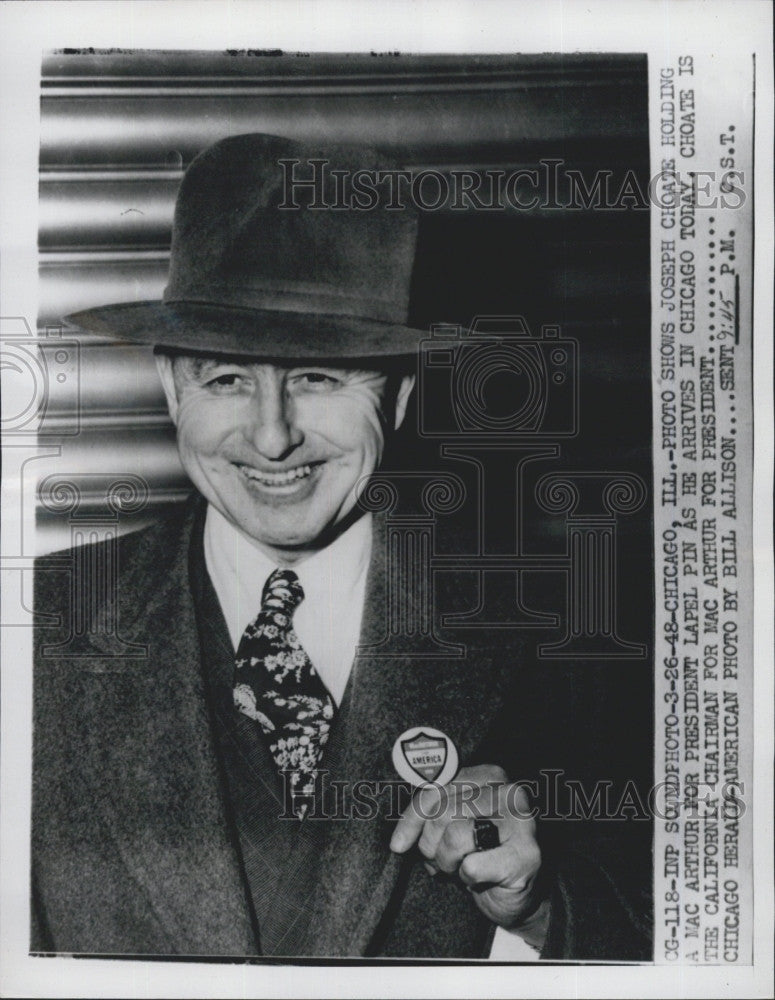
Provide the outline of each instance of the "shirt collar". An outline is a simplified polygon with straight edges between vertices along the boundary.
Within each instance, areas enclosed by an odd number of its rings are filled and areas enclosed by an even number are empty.
[[[248,536],[238,529],[212,505],[208,505],[204,533],[204,545],[206,565],[226,618],[232,638],[239,637],[258,611],[264,584],[270,573],[279,566]],[[366,571],[371,554],[372,514],[365,514],[329,545],[290,567],[297,573],[305,593],[304,607],[348,607]]]

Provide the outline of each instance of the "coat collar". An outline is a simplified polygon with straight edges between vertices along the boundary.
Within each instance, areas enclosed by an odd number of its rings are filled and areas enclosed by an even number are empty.
[[[222,799],[208,709],[203,693],[197,625],[188,576],[190,540],[200,514],[198,504],[188,504],[181,519],[165,520],[147,530],[120,540],[117,551],[120,586],[117,595],[117,628],[121,638],[144,648],[144,656],[124,660],[94,657],[80,662],[95,736],[86,749],[84,769],[92,776],[94,806],[114,840],[109,848],[123,864],[127,879],[166,932],[170,951],[191,955],[244,955],[256,952],[255,936]],[[109,640],[96,635],[92,645],[113,648]],[[165,952],[163,938],[157,944],[158,951]]]

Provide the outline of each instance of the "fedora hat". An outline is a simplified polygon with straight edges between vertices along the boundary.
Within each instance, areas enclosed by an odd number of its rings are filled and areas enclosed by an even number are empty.
[[[194,158],[181,183],[175,208],[168,282],[161,301],[133,301],[102,306],[70,314],[65,320],[83,330],[130,341],[177,349],[245,354],[270,358],[377,357],[415,353],[424,332],[409,325],[410,290],[418,237],[418,213],[411,205],[390,209],[382,192],[376,206],[367,209],[342,200],[342,184],[349,184],[354,173],[391,169],[383,156],[365,147],[314,146],[267,134],[249,134],[226,138]]]

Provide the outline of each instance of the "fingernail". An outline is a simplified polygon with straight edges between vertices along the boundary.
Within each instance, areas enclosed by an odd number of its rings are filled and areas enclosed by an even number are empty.
[[[401,853],[405,849],[405,845],[404,838],[399,834],[395,834],[392,838],[390,844],[390,850],[397,853]]]

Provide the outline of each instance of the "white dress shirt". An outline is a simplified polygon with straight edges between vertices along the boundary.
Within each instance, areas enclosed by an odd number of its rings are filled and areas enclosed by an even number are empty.
[[[366,579],[371,553],[372,517],[368,514],[359,519],[330,545],[290,567],[296,572],[304,591],[304,599],[294,613],[292,627],[338,707],[341,702],[351,669],[359,639],[365,598]],[[279,566],[254,541],[237,529],[213,506],[209,504],[204,529],[204,549],[206,566],[221,607],[235,652],[246,627],[255,617],[260,607],[263,588],[268,576]],[[517,932],[497,927],[489,958],[504,961],[535,961],[539,953],[522,939]]]
[[[291,567],[297,574],[305,595],[293,616],[293,628],[320,677],[338,706],[341,702],[354,659],[356,645],[359,641],[372,536],[371,515],[366,515],[357,521],[330,545]],[[204,548],[206,565],[225,618],[233,646],[236,651],[243,632],[259,611],[264,583],[278,565],[246,535],[239,531],[214,507],[208,506],[204,535]]]

